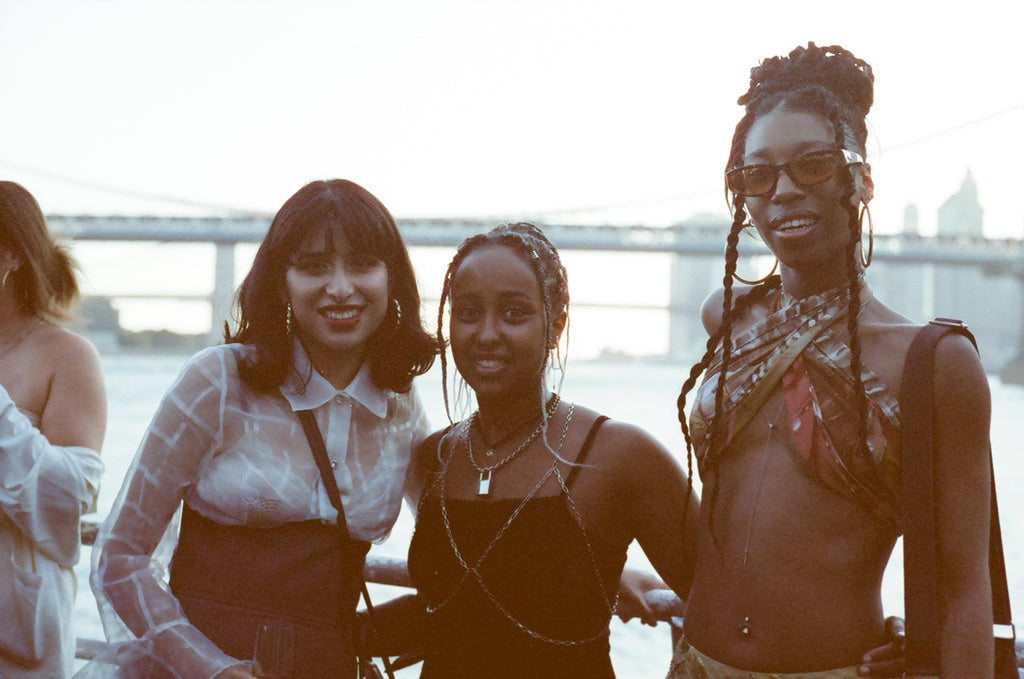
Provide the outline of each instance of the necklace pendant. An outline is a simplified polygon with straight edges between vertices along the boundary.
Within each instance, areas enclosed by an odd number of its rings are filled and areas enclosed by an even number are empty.
[[[480,472],[478,488],[478,495],[482,496],[486,496],[490,494],[491,472],[490,470],[484,470]]]
[[[751,632],[750,627],[750,621],[749,617],[744,616],[744,623],[739,632],[745,637],[749,637]]]

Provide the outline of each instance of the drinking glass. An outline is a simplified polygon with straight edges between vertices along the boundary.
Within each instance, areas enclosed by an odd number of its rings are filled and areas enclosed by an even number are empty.
[[[276,620],[262,623],[258,629],[253,658],[253,671],[255,676],[264,679],[291,679],[294,669],[295,630],[291,623]]]

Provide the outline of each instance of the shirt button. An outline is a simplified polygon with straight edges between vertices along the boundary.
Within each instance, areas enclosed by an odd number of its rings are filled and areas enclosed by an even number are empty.
[[[337,468],[338,464],[337,460],[335,459],[331,459],[330,462],[332,468]]]
[[[336,403],[340,405],[344,403],[344,400],[342,396],[338,395],[334,399]]]

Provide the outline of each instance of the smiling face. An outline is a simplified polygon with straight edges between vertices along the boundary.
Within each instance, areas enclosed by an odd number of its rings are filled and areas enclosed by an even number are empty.
[[[780,261],[784,285],[789,289],[798,287],[802,294],[811,294],[828,288],[846,284],[848,280],[847,249],[851,237],[849,213],[841,203],[847,169],[840,168],[834,177],[821,183],[802,187],[785,171],[780,172],[775,190],[765,195],[745,198],[745,206],[752,222],[767,245]],[[758,117],[747,133],[743,164],[783,164],[807,152],[835,149],[835,135],[828,121],[820,115],[792,110],[779,106]],[[855,189],[851,203],[870,200],[871,188],[869,170],[866,165],[857,166]]]
[[[449,333],[453,358],[462,377],[474,391],[481,406],[491,402],[508,403],[522,398],[528,403],[537,403],[541,386],[541,377],[548,350],[545,317],[545,305],[540,285],[532,268],[512,248],[502,245],[486,245],[468,254],[453,274],[451,285],[451,315]]]
[[[386,315],[389,296],[388,269],[384,262],[374,256],[354,251],[346,239],[338,236],[342,229],[324,227],[307,236],[291,258],[286,273],[286,293],[293,313],[293,327],[315,367],[337,386],[344,386],[355,375],[365,358],[368,341],[380,326]]]

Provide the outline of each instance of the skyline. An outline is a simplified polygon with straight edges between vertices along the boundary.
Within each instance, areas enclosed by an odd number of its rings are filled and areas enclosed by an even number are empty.
[[[808,41],[843,45],[872,64],[876,82],[867,149],[876,189],[872,210],[874,228],[881,233],[900,232],[907,204],[917,205],[922,233],[934,232],[938,207],[973,174],[990,237],[1024,236],[1024,204],[1019,198],[1017,158],[1024,157],[1024,97],[1019,90],[1017,26],[1005,18],[1006,2],[981,0],[951,9],[868,0],[853,6],[803,1],[769,4],[749,0],[693,5],[672,0],[524,0],[514,3],[461,0],[329,1],[218,0],[0,0],[0,175],[26,185],[48,214],[222,214],[232,210],[272,214],[297,189],[313,178],[339,176],[357,181],[379,197],[397,217],[454,217],[557,222],[668,225],[704,213],[726,216],[721,171],[752,65]],[[147,288],[150,278],[167,287],[195,284],[166,246],[130,251],[76,242],[87,292]],[[613,286],[639,288],[649,272],[643,267],[601,280],[617,300],[626,294]],[[149,327],[177,312],[136,310],[134,328]],[[572,281],[592,279],[584,264],[570,271]]]

